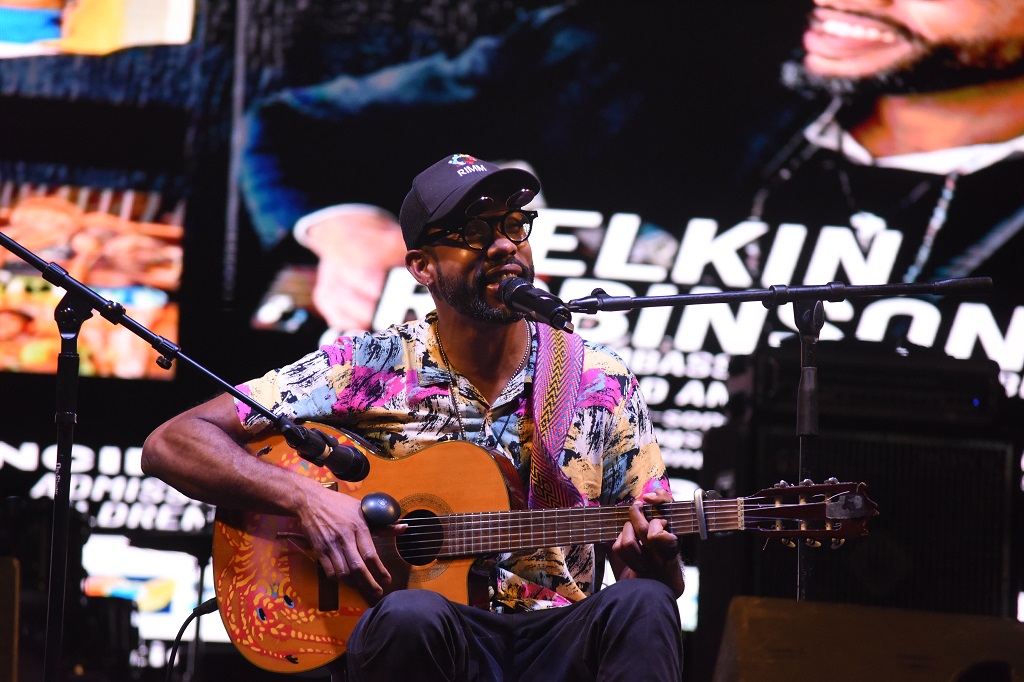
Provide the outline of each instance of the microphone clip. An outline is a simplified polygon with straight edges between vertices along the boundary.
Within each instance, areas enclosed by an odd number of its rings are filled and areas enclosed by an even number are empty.
[[[354,446],[340,444],[336,438],[317,429],[310,429],[290,423],[281,427],[281,431],[287,443],[301,456],[315,465],[328,468],[337,479],[352,482],[362,481],[369,473],[369,461],[363,452]]]

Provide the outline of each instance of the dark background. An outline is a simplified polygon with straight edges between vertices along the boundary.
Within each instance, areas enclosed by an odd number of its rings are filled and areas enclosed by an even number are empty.
[[[548,3],[393,0],[386,2],[243,0],[198,0],[194,38],[188,45],[133,48],[103,57],[61,56],[0,60],[0,178],[25,181],[158,190],[187,197],[184,280],[178,299],[181,306],[180,346],[184,354],[231,384],[249,378],[312,349],[314,335],[253,330],[251,315],[282,263],[313,263],[311,255],[288,239],[268,249],[259,245],[233,179],[241,117],[253,102],[286,87],[319,83],[339,74],[358,75],[440,52],[456,55],[478,36],[500,33],[522,12]],[[849,413],[845,396],[825,408],[827,438],[853,448],[853,455],[823,460],[823,475],[869,481],[891,506],[899,500],[919,527],[880,526],[875,544],[834,552],[821,572],[841,576],[812,583],[812,597],[863,604],[1012,617],[1020,584],[1019,533],[1009,523],[1020,510],[1020,451],[1012,441],[991,365],[951,366],[930,357],[913,366],[881,371],[873,360],[835,385],[874,392],[862,412]],[[732,181],[765,129],[803,102],[778,86],[778,65],[799,41],[807,2],[767,3],[756,0],[697,0],[674,12],[672,25],[650,26],[649,49],[674,55],[674,66],[649,75],[652,88],[664,79],[688,94],[666,118],[676,126],[671,158],[652,148],[635,150],[636,173],[658,178],[675,173],[696,184],[679,187],[681,210],[698,216],[729,199]],[[707,444],[704,470],[671,472],[716,489],[731,481],[731,496],[749,494],[789,473],[795,444],[788,410],[794,352],[783,369],[754,364],[734,368],[735,377],[750,375],[754,392],[733,386],[730,430]],[[699,632],[687,636],[688,680],[709,679],[727,604],[734,594],[790,596],[794,572],[788,558],[756,539],[725,538],[702,545],[687,539],[683,553],[702,570]],[[219,389],[180,360],[173,381],[81,379],[74,440],[87,445],[139,446],[154,426]],[[54,442],[55,377],[4,373],[0,375],[0,442]],[[872,383],[896,376],[918,381],[939,372],[965,372],[994,405],[978,421],[965,412],[916,414],[898,397],[900,382]],[[933,525],[948,499],[966,499],[965,524],[981,529],[977,547],[944,549],[943,533]],[[198,669],[209,680],[221,675],[260,677],[229,645],[209,645]],[[19,498],[39,477],[38,472],[20,472],[8,466],[0,470],[0,493]],[[92,630],[118,626],[120,609],[92,611],[85,605],[72,629],[98,618]],[[158,679],[157,673],[104,660],[92,666],[111,675]],[[65,640],[69,655],[87,659],[104,646],[74,633]],[[935,548],[932,554],[900,558],[892,548],[916,537]],[[42,556],[49,541],[47,524],[30,527],[27,552]],[[978,564],[981,573],[952,586],[935,582]],[[5,539],[23,535],[20,511],[5,517]],[[504,95],[541,109],[528,85]],[[128,650],[135,644],[130,633],[104,638]],[[978,471],[982,462],[978,488],[965,493],[962,480]],[[622,35],[639,50],[645,35]],[[620,30],[635,32],[645,27],[624,20]],[[879,438],[890,450],[871,458]],[[339,159],[317,159],[327,173]],[[615,11],[630,13],[634,5],[621,1]],[[950,564],[937,579],[934,562]],[[37,587],[46,562],[34,567]],[[25,607],[40,593],[25,595]]]

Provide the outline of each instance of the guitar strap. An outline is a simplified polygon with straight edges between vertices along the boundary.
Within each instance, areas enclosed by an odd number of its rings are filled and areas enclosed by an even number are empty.
[[[534,509],[576,507],[583,506],[584,502],[579,491],[561,468],[564,444],[575,415],[583,369],[584,343],[580,337],[541,324],[537,326],[538,346],[533,382],[532,405],[539,445],[533,453],[528,494],[528,507]]]

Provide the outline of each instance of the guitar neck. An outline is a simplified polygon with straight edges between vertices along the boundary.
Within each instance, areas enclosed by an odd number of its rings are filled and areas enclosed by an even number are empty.
[[[614,541],[629,518],[629,506],[568,508],[455,514],[440,517],[444,539],[439,555],[451,557],[510,552],[534,548],[608,542]],[[677,536],[700,533],[698,513],[695,502],[682,501],[644,507],[646,518],[666,518],[668,529]],[[708,532],[743,529],[743,497],[732,500],[708,500],[702,504]]]

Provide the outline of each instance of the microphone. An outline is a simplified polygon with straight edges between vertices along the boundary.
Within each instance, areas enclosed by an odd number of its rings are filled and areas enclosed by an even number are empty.
[[[556,329],[572,333],[574,329],[571,319],[571,313],[562,301],[543,289],[534,286],[524,279],[519,277],[511,277],[502,281],[499,287],[499,294],[505,305],[512,309],[524,313],[535,321],[547,324]]]
[[[366,478],[370,469],[369,461],[359,449],[353,446],[339,444],[337,439],[316,429],[308,429],[297,425],[284,429],[285,440],[304,458],[319,466],[326,466],[336,478],[344,481],[357,482]]]

